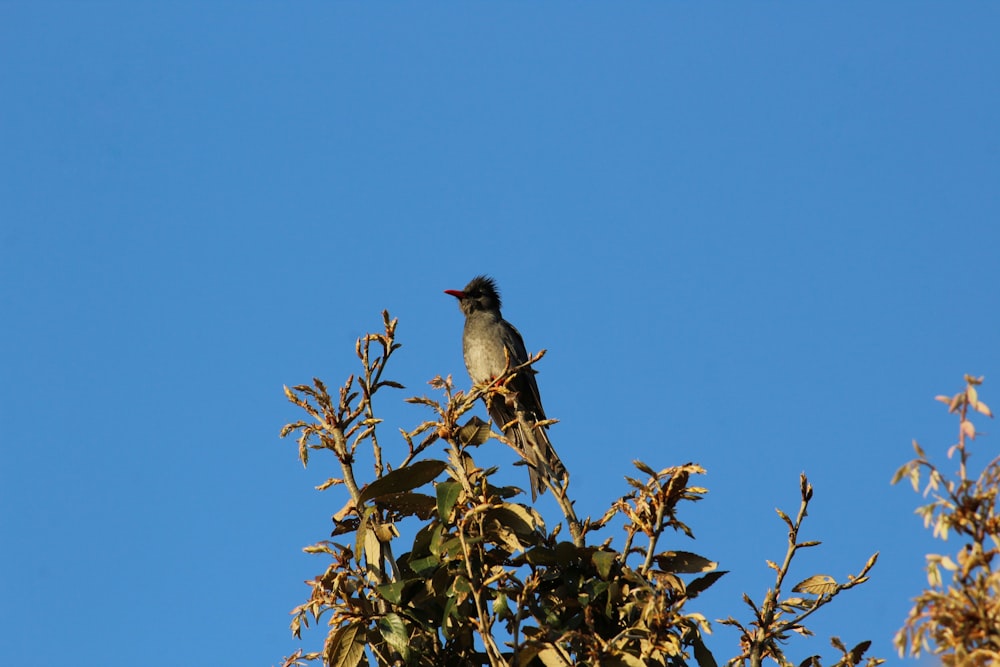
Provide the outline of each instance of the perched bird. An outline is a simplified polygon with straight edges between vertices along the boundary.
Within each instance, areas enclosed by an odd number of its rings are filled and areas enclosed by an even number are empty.
[[[501,301],[495,282],[487,276],[477,276],[462,290],[444,290],[457,299],[465,318],[463,337],[464,362],[474,384],[485,383],[503,374],[508,369],[528,361],[528,355],[521,336],[515,327],[503,319],[500,312]],[[533,368],[527,368],[520,371],[506,386],[513,392],[509,398],[496,393],[487,398],[487,409],[497,428],[504,429],[505,436],[520,452],[528,465],[533,500],[545,490],[544,480],[565,479],[566,470],[546,435],[546,426],[535,426],[538,422],[546,419],[542,406]]]

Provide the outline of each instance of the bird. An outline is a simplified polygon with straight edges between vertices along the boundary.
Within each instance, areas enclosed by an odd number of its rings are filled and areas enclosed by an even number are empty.
[[[457,298],[459,306],[465,317],[463,336],[463,356],[468,373],[474,385],[486,383],[504,374],[508,369],[527,362],[529,358],[521,335],[516,328],[501,316],[501,298],[495,281],[486,275],[475,276],[462,290],[445,290],[445,293]],[[507,387],[513,393],[508,398],[498,393],[483,398],[489,413],[498,429],[502,429],[507,439],[521,454],[528,466],[532,498],[536,501],[538,494],[544,493],[546,481],[565,480],[568,473],[546,434],[547,426],[537,424],[546,419],[535,377],[536,371],[529,367],[521,370],[508,382]]]

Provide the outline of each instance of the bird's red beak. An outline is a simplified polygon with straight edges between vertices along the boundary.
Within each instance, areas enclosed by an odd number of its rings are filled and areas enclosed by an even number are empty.
[[[456,290],[445,290],[444,293],[451,295],[459,299],[465,298],[464,292]]]

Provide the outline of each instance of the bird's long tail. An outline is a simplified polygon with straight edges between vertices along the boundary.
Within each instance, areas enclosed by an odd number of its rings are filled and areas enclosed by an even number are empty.
[[[536,425],[522,413],[517,415],[518,423],[508,429],[507,437],[514,441],[529,467],[529,477],[533,501],[540,494],[545,492],[546,480],[555,483],[566,481],[567,471],[549,439],[545,427]]]

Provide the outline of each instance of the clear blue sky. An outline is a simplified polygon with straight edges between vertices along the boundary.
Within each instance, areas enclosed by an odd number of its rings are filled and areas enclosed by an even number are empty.
[[[319,376],[335,385],[354,370],[353,340],[379,325],[382,308],[400,318],[399,401],[382,401],[388,436],[428,415],[400,401],[439,372],[467,382],[461,357],[461,313],[443,292],[484,271],[499,280],[506,310],[532,350],[549,349],[538,375],[556,446],[570,468],[581,514],[598,514],[621,492],[634,457],[659,467],[695,460],[707,467],[708,498],[686,514],[698,539],[669,542],[717,560],[731,572],[693,606],[713,618],[732,613],[746,620],[740,593],[760,599],[771,578],[763,560],[781,558],[785,535],[773,507],[795,510],[800,470],[817,488],[806,537],[824,540],[792,574],[843,577],[881,550],[872,581],[818,617],[816,640],[791,642],[792,659],[828,651],[827,636],[874,640],[874,653],[895,660],[890,641],[923,583],[923,553],[959,546],[933,544],[912,512],[920,497],[888,480],[911,455],[911,438],[940,454],[957,430],[933,395],[960,390],[963,372],[986,375],[982,398],[1000,407],[997,289],[1000,284],[1000,6],[987,3],[278,3],[6,2],[0,5],[0,378],[0,663],[37,666],[272,665],[295,649],[287,617],[325,561],[299,550],[326,535],[343,496],[312,489],[333,471],[323,458],[304,471],[278,430],[297,415],[280,388]],[[736,652],[737,634],[718,625],[709,645],[722,660]],[[504,473],[524,485],[520,467]]]

